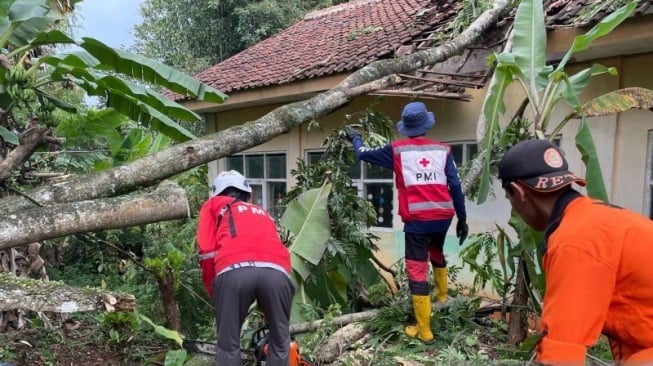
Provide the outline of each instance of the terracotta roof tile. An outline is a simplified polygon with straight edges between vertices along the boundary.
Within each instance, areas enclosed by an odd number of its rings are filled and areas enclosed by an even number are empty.
[[[445,30],[447,24],[458,12],[460,1],[454,0],[353,0],[343,4],[310,13],[301,20],[283,31],[197,74],[196,78],[223,92],[228,93],[272,85],[279,85],[299,80],[355,70],[379,59],[393,57],[400,46],[409,46],[427,38],[431,32]],[[587,16],[587,10],[596,0],[543,0],[548,27],[578,26],[598,21],[611,9],[605,9]],[[636,14],[653,14],[653,0],[641,0]],[[429,42],[429,47],[435,46]]]
[[[357,0],[310,13],[295,24],[280,33],[265,40],[247,49],[196,75],[198,79],[226,93],[269,85],[281,84],[303,79],[347,71],[362,67],[374,60],[392,55],[398,47],[422,34],[424,30],[432,29],[449,18],[435,17],[424,19],[415,16],[421,11],[427,8],[441,6],[445,8],[452,7],[446,2],[451,0]]]
[[[598,2],[595,0],[544,0],[543,6],[547,19],[547,26],[552,28],[563,27],[576,27],[596,23],[613,11],[616,7],[617,0],[608,1],[604,0]],[[635,15],[653,14],[653,0],[641,0],[635,12]]]

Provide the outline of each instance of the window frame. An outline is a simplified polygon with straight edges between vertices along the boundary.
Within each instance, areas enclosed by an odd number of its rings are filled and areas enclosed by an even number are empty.
[[[262,207],[277,219],[280,217],[275,217],[273,203],[270,190],[269,183],[284,183],[284,198],[288,191],[287,158],[288,154],[284,151],[267,151],[265,152],[250,152],[234,154],[224,158],[224,166],[226,170],[234,169],[245,175],[250,185],[254,187],[261,187],[261,202],[252,202]],[[246,156],[263,156],[263,178],[250,178],[246,173],[248,169]],[[284,167],[283,176],[286,178],[269,178],[268,165],[269,165],[268,156],[282,155],[284,159]],[[230,159],[236,158],[241,157],[242,171],[233,167],[230,167]]]
[[[478,143],[474,140],[457,140],[453,141],[446,141],[445,143],[450,146],[452,150],[451,154],[457,167],[459,168],[463,165],[472,160],[474,155],[478,152]],[[454,146],[462,146],[462,159],[460,163],[456,162],[455,156],[453,156],[453,150]],[[470,148],[472,145],[475,146],[475,152],[471,153]]]
[[[367,171],[365,164],[371,164],[364,161],[357,160],[360,170],[360,178],[354,178],[350,176],[352,180],[352,187],[355,187],[357,191],[357,195],[362,198],[366,198],[368,192],[366,184],[390,184],[391,190],[390,188],[391,199],[390,206],[391,208],[389,216],[389,226],[379,226],[373,225],[369,228],[378,231],[394,231],[394,225],[396,201],[396,189],[395,185],[394,172],[390,170],[390,178],[363,178]],[[306,162],[310,164],[312,162],[309,154],[320,154],[324,152],[324,149],[305,149],[304,155]],[[377,168],[387,170],[387,168],[379,167]]]

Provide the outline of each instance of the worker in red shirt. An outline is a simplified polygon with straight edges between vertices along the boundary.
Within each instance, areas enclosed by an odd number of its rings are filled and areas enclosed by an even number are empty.
[[[405,264],[415,317],[417,324],[407,326],[404,331],[408,337],[416,338],[427,344],[433,343],[434,337],[431,328],[431,302],[428,282],[429,260],[432,266],[436,290],[435,299],[441,302],[447,301],[447,267],[443,249],[447,232],[452,222],[453,216],[457,216],[456,234],[461,245],[467,236],[468,230],[464,198],[456,166],[448,145],[425,136],[435,123],[435,117],[422,102],[412,102],[403,107],[402,118],[397,124],[398,132],[408,138],[396,140],[376,149],[365,147],[360,134],[350,126],[345,126],[347,136],[353,146],[355,154],[359,159],[394,171],[397,190],[399,207],[398,212],[404,224],[405,242]]]
[[[585,187],[586,181],[569,171],[567,162],[557,147],[545,140],[526,140],[509,149],[499,163],[499,178],[514,211],[533,229],[544,232],[543,255],[543,268],[546,286],[542,315],[543,336],[537,347],[537,360],[545,364],[584,365],[587,348],[595,344],[602,332],[610,341],[613,357],[619,363],[640,365],[653,363],[653,221],[628,210],[586,197],[571,187],[573,182]]]
[[[265,315],[269,331],[268,351],[265,364],[273,366],[288,366],[290,347],[289,320],[294,287],[289,276],[291,269],[289,252],[280,239],[275,223],[265,209],[250,203],[252,190],[244,176],[234,170],[220,173],[214,180],[212,197],[207,200],[200,209],[197,236],[200,263],[204,284],[213,302],[217,326],[217,343],[216,364],[222,366],[242,365],[240,350],[240,339],[241,327],[255,299]]]

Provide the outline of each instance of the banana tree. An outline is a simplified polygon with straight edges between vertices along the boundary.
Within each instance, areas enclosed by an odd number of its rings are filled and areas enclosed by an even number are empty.
[[[604,200],[608,198],[594,142],[588,123],[587,118],[599,114],[592,109],[601,106],[604,113],[617,113],[632,108],[650,108],[653,98],[653,92],[647,89],[635,88],[615,92],[584,104],[580,102],[579,95],[588,85],[591,77],[604,74],[616,75],[616,69],[596,64],[571,75],[564,70],[574,53],[586,50],[597,39],[608,34],[632,14],[637,6],[637,0],[631,2],[610,14],[584,34],[576,37],[565,55],[555,66],[547,64],[545,19],[542,2],[537,0],[522,0],[518,7],[514,23],[513,47],[511,51],[493,55],[490,60],[496,64],[490,91],[483,107],[483,114],[487,122],[485,134],[481,146],[483,166],[477,198],[478,203],[484,203],[489,191],[491,169],[503,148],[524,138],[554,139],[571,119],[580,119],[580,125],[575,137],[576,144],[586,167],[587,191],[590,196]],[[544,283],[541,276],[541,256],[536,247],[540,234],[527,227],[513,211],[510,223],[518,234],[520,240],[516,258],[519,262],[517,273],[525,268],[533,288],[526,287],[526,283],[516,284],[515,298],[520,297],[519,292],[530,291],[536,312],[541,309],[539,301],[544,290]],[[500,126],[501,118],[506,112],[504,97],[507,89],[514,81],[518,84],[526,100],[503,132]],[[572,112],[558,123],[552,120],[552,110],[563,101],[571,108]],[[520,123],[528,132],[524,134],[514,134],[515,123]],[[530,112],[526,120],[526,109]],[[515,304],[523,307],[527,304]]]
[[[116,113],[178,142],[195,138],[194,134],[180,125],[180,121],[191,123],[201,121],[201,117],[162,94],[166,90],[188,98],[218,103],[224,102],[226,95],[177,70],[153,60],[121,50],[112,48],[92,38],[73,39],[57,28],[66,15],[57,3],[45,0],[1,0],[0,6],[0,107],[3,111],[0,127],[0,137],[12,145],[22,145],[19,135],[36,125],[46,128],[53,111],[59,110],[74,114],[83,112],[52,94],[52,85],[60,85],[66,88],[80,87],[87,95],[103,98],[109,110],[115,113],[95,114],[95,118],[106,119],[106,124],[115,127]],[[14,168],[19,164],[15,163],[7,167],[0,167],[0,181],[7,178],[9,168]],[[61,46],[74,47],[68,51],[52,53]],[[20,109],[28,118],[12,118]],[[26,155],[13,159],[20,162],[30,157]],[[67,3],[73,5],[80,0]]]

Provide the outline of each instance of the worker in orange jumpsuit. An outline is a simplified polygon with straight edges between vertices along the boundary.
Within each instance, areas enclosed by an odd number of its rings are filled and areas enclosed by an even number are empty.
[[[268,350],[265,364],[272,366],[288,366],[290,343],[289,321],[292,301],[295,288],[290,278],[291,265],[289,249],[282,244],[274,221],[264,208],[251,204],[251,188],[244,176],[234,170],[220,173],[214,180],[212,196],[200,208],[197,236],[199,256],[203,279],[206,289],[213,302],[216,317],[217,337],[216,364],[222,366],[241,366],[240,339],[241,327],[254,300],[263,309],[269,330]]]
[[[543,336],[537,346],[537,360],[545,364],[584,365],[587,348],[595,344],[602,333],[609,338],[614,360],[618,363],[643,365],[645,361],[653,362],[653,222],[647,218],[626,209],[588,198],[572,188],[572,182],[585,187],[586,181],[570,172],[567,162],[557,147],[545,140],[526,140],[509,149],[499,163],[499,178],[514,211],[533,229],[544,232],[543,254],[543,267],[546,283],[542,317]]]

